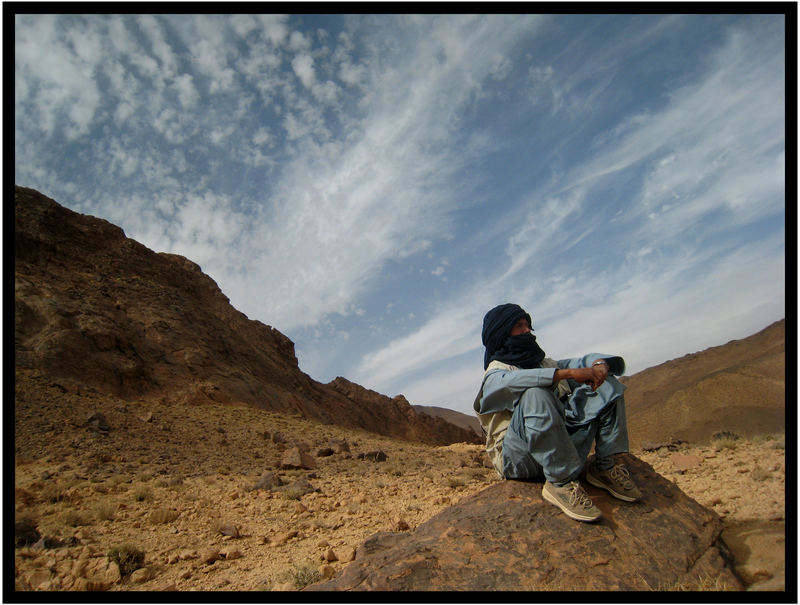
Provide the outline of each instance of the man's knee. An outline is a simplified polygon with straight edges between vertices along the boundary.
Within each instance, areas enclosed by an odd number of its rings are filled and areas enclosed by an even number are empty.
[[[544,430],[555,424],[564,425],[564,410],[555,397],[552,391],[546,388],[538,387],[526,389],[518,404],[517,416],[527,427]]]

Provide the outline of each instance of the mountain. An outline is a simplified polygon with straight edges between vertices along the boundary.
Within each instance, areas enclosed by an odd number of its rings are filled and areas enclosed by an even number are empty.
[[[450,409],[436,406],[414,405],[412,407],[419,413],[425,414],[429,416],[442,418],[451,423],[473,431],[483,440],[483,433],[480,424],[475,415],[469,415]]]
[[[360,428],[391,437],[440,445],[461,442],[480,442],[473,432],[440,419],[418,414],[402,396],[391,398],[338,378],[327,385],[315,381],[299,369],[292,341],[273,327],[248,318],[233,307],[217,285],[197,264],[179,255],[155,252],[125,235],[122,229],[104,220],[74,212],[32,189],[15,187],[15,363],[18,381],[35,371],[74,392],[106,393],[140,405],[143,401],[242,404],[342,426]]]
[[[785,320],[780,320],[751,336],[671,360],[622,379],[627,388],[625,395],[629,434],[632,448],[679,439],[692,443],[708,442],[715,432],[728,431],[744,437],[785,431]]]

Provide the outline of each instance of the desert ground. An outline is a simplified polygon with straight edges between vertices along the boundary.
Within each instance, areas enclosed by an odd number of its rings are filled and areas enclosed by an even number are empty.
[[[202,591],[296,590],[337,573],[353,559],[360,542],[379,531],[410,531],[445,508],[501,479],[486,465],[481,446],[465,444],[431,447],[245,407],[214,405],[173,405],[166,401],[134,403],[81,393],[76,389],[34,380],[18,381],[15,426],[15,504],[16,516],[15,585],[17,590]],[[652,451],[632,451],[693,498],[716,511],[725,521],[724,539],[730,548],[738,572],[751,590],[783,590],[785,585],[785,435],[773,434],[745,440],[726,434],[706,444],[669,444]]]

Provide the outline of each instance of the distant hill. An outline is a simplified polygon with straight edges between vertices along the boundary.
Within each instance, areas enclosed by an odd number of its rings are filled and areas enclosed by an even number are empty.
[[[627,387],[625,395],[629,433],[632,449],[650,442],[662,442],[673,438],[695,443],[708,442],[716,431],[730,431],[746,438],[761,434],[785,431],[785,320],[780,320],[751,336],[671,360],[621,380]]]
[[[179,255],[154,252],[124,234],[123,230],[105,220],[73,212],[34,190],[16,186],[14,247],[15,287],[15,362],[17,380],[24,380],[34,372],[72,392],[107,393],[139,405],[148,399],[161,402],[242,404],[346,427],[356,427],[391,437],[438,445],[480,441],[473,432],[435,417],[418,414],[402,396],[390,398],[340,378],[326,385],[315,381],[299,369],[292,341],[279,331],[237,311],[215,283],[197,264]]]
[[[483,440],[483,432],[477,417],[473,415],[468,415],[451,409],[434,406],[415,405],[411,406],[418,412],[433,417],[438,417],[458,426],[474,431]]]

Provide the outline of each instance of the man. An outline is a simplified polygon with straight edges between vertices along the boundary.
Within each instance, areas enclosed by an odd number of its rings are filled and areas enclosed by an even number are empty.
[[[623,394],[625,388],[613,375],[624,375],[625,365],[622,357],[596,354],[556,361],[545,357],[533,334],[531,316],[516,304],[502,304],[490,310],[484,318],[482,334],[485,375],[473,407],[486,434],[486,450],[496,470],[503,478],[545,480],[542,493],[544,499],[557,506],[570,517],[579,521],[595,521],[602,515],[580,485],[579,478],[594,443],[596,460],[586,471],[586,480],[592,485],[605,489],[615,497],[628,502],[640,500],[641,493],[632,481],[626,468],[614,456],[629,451]]]

